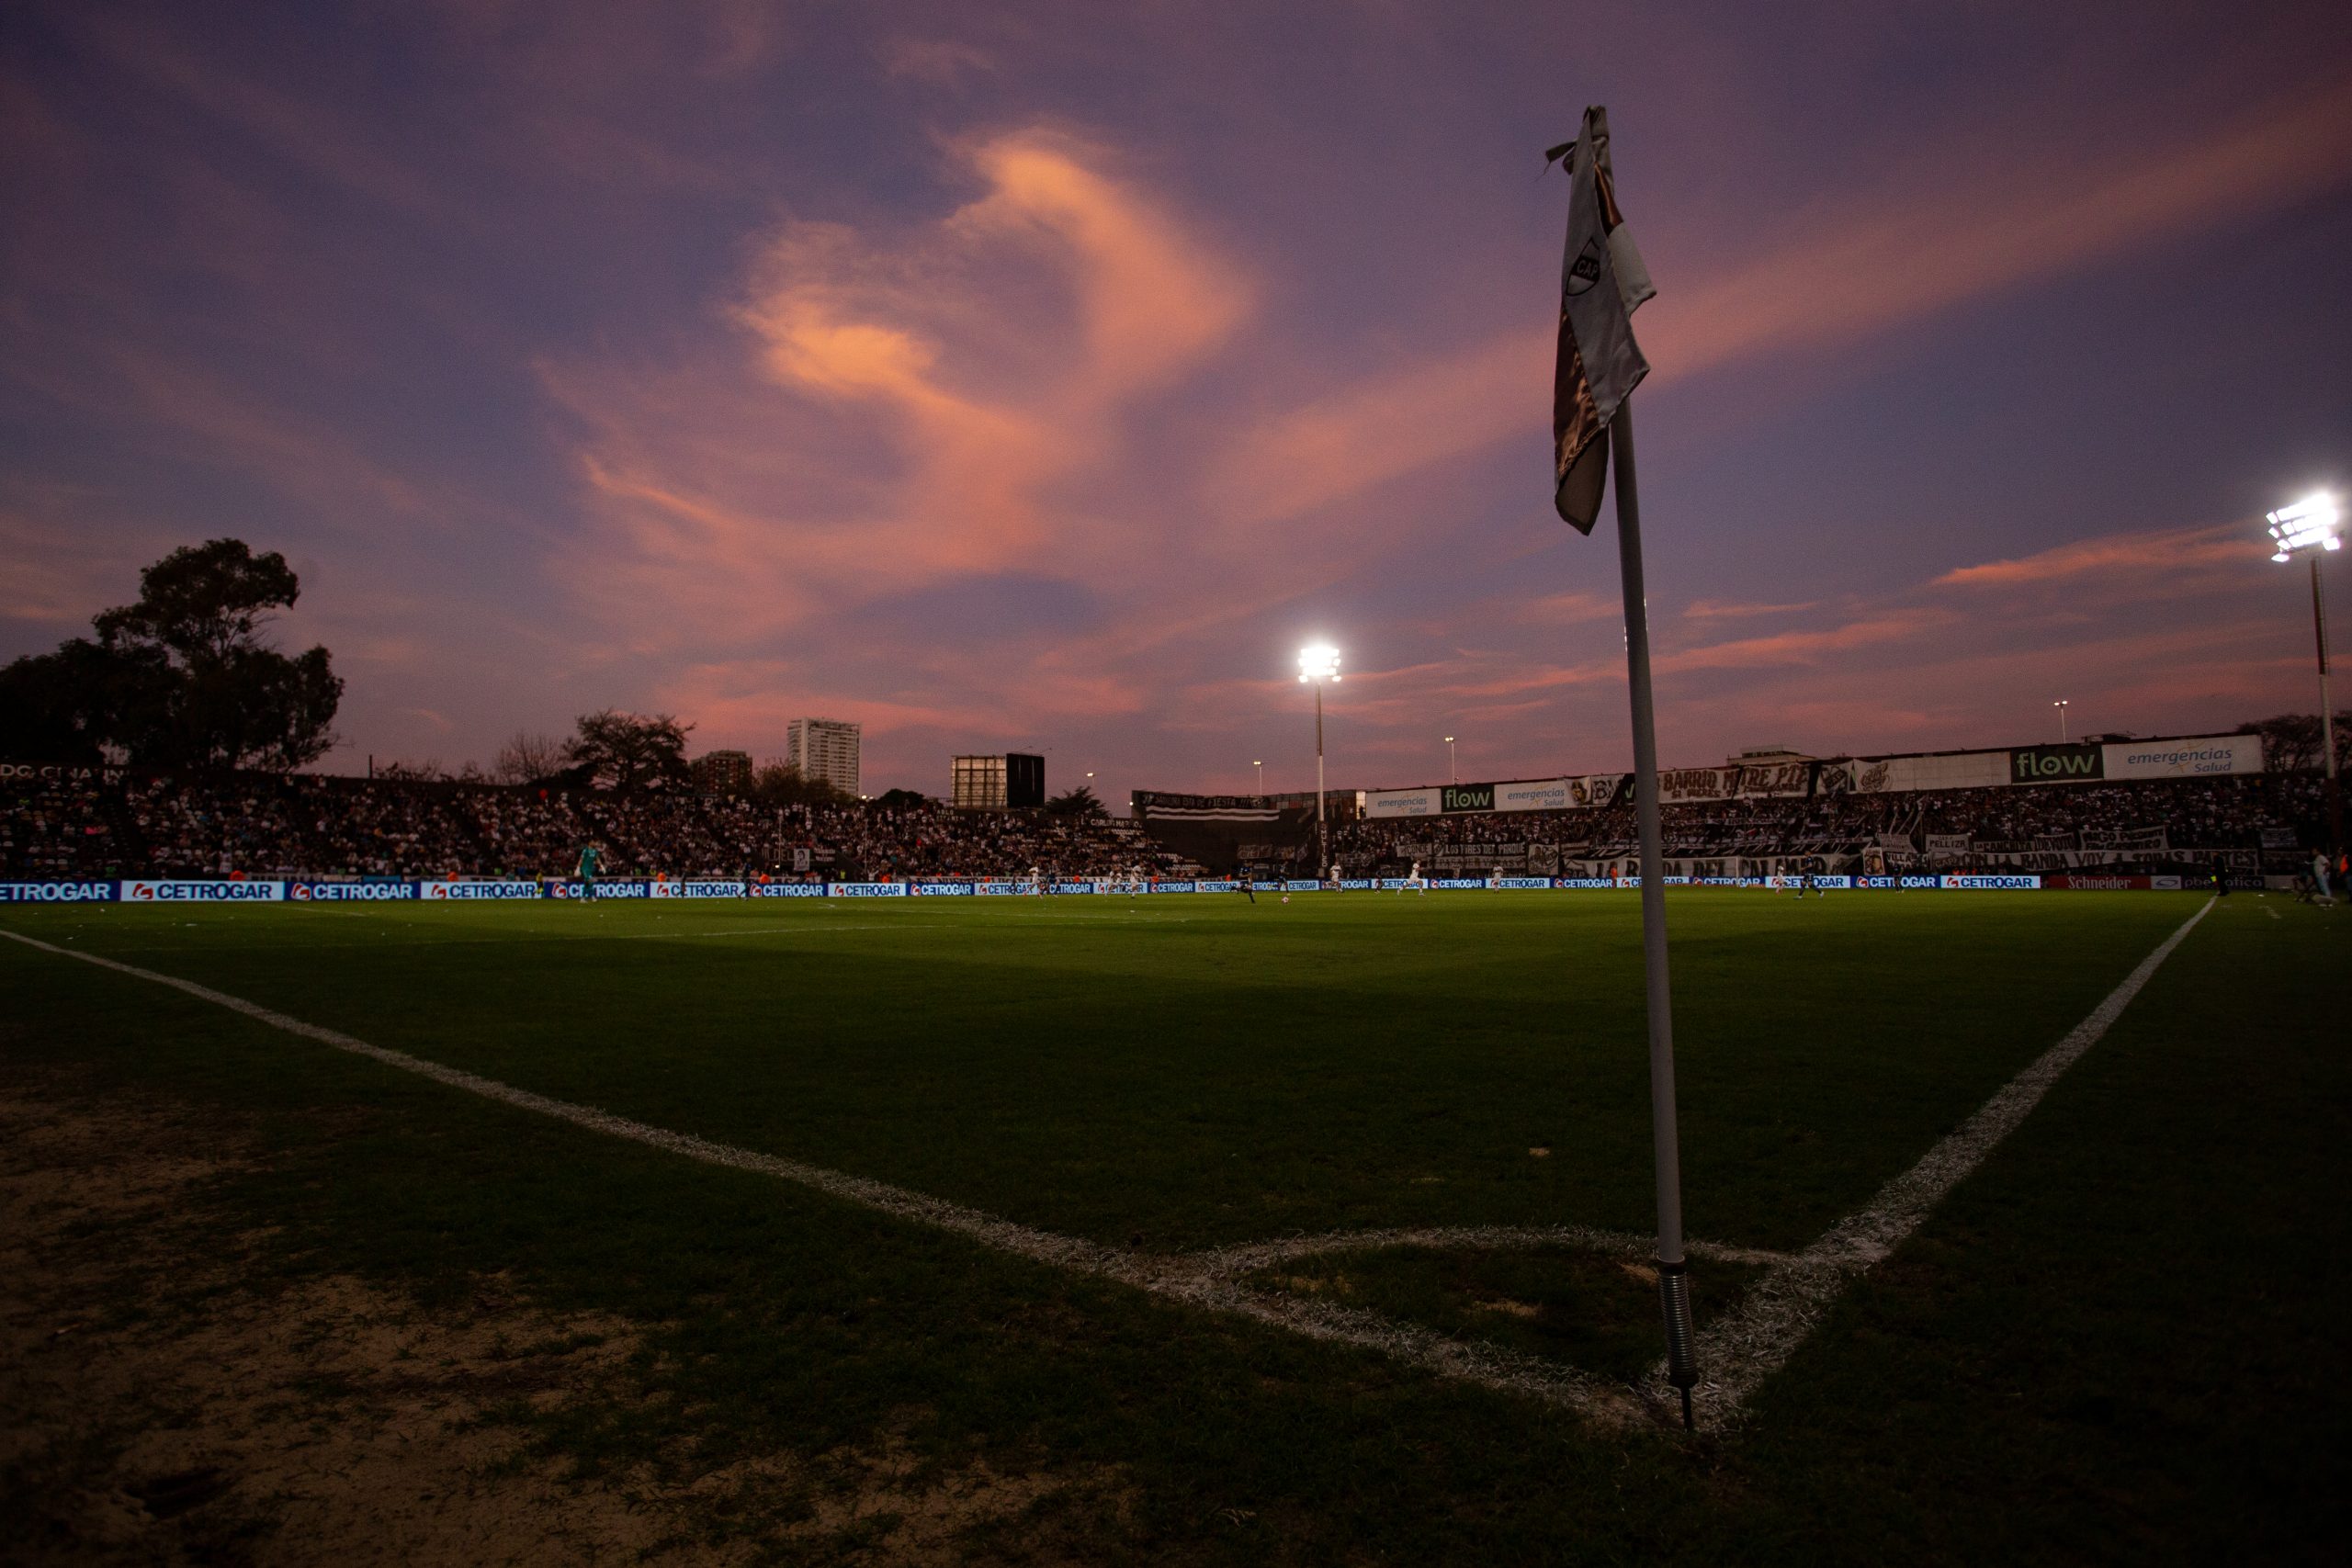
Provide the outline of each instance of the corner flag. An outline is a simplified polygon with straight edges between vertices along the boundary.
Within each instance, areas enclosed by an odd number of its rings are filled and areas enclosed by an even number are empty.
[[[1630,314],[1656,292],[1615,202],[1609,159],[1609,138],[1605,108],[1588,107],[1577,141],[1549,151],[1546,162],[1566,155],[1572,191],[1564,257],[1554,401],[1555,507],[1560,516],[1581,533],[1589,534],[1598,515],[1607,467],[1607,449],[1600,439],[1622,404],[1649,368],[1631,333]]]

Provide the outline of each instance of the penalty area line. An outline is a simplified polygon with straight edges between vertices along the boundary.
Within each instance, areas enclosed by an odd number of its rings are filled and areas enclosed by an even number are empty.
[[[1613,1426],[1641,1423],[1645,1410],[1633,1388],[1489,1342],[1461,1340],[1364,1310],[1252,1288],[1236,1278],[1237,1251],[1193,1257],[1144,1254],[1041,1230],[952,1201],[867,1179],[639,1122],[596,1108],[549,1097],[317,1025],[196,982],[0,929],[0,938],[172,988],[279,1030],[479,1097],[707,1164],[775,1178],[897,1219],[955,1234],[992,1250],[1063,1270],[1109,1280],[1164,1299],[1252,1321],[1304,1337],[1374,1351],[1441,1376],[1566,1407]]]

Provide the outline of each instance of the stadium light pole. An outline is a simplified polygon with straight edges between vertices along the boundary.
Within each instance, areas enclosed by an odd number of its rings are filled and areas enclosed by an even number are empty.
[[[2063,745],[2068,741],[2067,717],[2068,700],[2060,699],[2052,702],[2052,705],[2057,712],[2061,728],[2061,739]]]
[[[1324,682],[1337,683],[1341,678],[1339,672],[1340,658],[1338,649],[1319,642],[1302,649],[1298,657],[1299,679],[1302,683],[1313,683],[1316,693],[1317,808],[1319,878],[1329,882],[1329,859],[1325,795],[1325,773],[1322,699]]]
[[[1455,763],[1455,737],[1450,735],[1443,738],[1449,749],[1449,785],[1458,783]]]
[[[1257,772],[1257,790],[1259,795],[1261,798],[1265,794],[1263,779],[1263,760],[1253,760],[1253,766]]]
[[[2323,755],[2329,818],[2329,859],[2332,866],[2343,856],[2341,802],[2329,687],[2329,652],[2321,568],[2321,557],[2342,547],[2337,527],[2341,516],[2334,496],[2322,491],[2278,512],[2268,513],[2266,520],[2276,548],[2271,559],[2286,564],[2298,556],[2309,556],[2320,690]]]

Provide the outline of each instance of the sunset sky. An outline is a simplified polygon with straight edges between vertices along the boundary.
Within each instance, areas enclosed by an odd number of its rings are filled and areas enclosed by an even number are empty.
[[[695,744],[779,755],[791,716],[861,721],[867,787],[945,792],[951,752],[1044,750],[1051,785],[1224,790],[1312,784],[1312,710],[1290,667],[1302,642],[1328,637],[1347,658],[1329,710],[1332,784],[1354,788],[1443,781],[1450,732],[1467,779],[1615,769],[1629,757],[1612,536],[1576,537],[1550,512],[1549,367],[1566,183],[1541,163],[1589,102],[1610,107],[1620,197],[1660,290],[1635,322],[1654,371],[1637,399],[1663,761],[1690,766],[1763,744],[1828,754],[2054,739],[2054,697],[2084,731],[2196,732],[2315,703],[2307,578],[2266,559],[2259,513],[2352,470],[2352,34],[2341,4],[2232,6],[766,5],[738,0],[222,6],[15,4],[0,22],[0,657],[44,649],[135,593],[137,568],[176,545],[230,533],[289,557],[306,590],[281,638],[327,644],[349,684],[330,772],[384,758],[488,761],[503,738],[609,705],[690,718]]]

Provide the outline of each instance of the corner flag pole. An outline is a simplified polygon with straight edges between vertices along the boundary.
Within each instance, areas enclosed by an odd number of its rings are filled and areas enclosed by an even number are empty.
[[[1694,1427],[1691,1391],[1696,1382],[1694,1345],[1683,1238],[1668,945],[1665,916],[1663,849],[1652,685],[1630,398],[1622,402],[1609,426],[1618,526],[1634,749],[1657,1213],[1657,1269],[1667,1339],[1669,1381],[1680,1393],[1685,1428]]]

